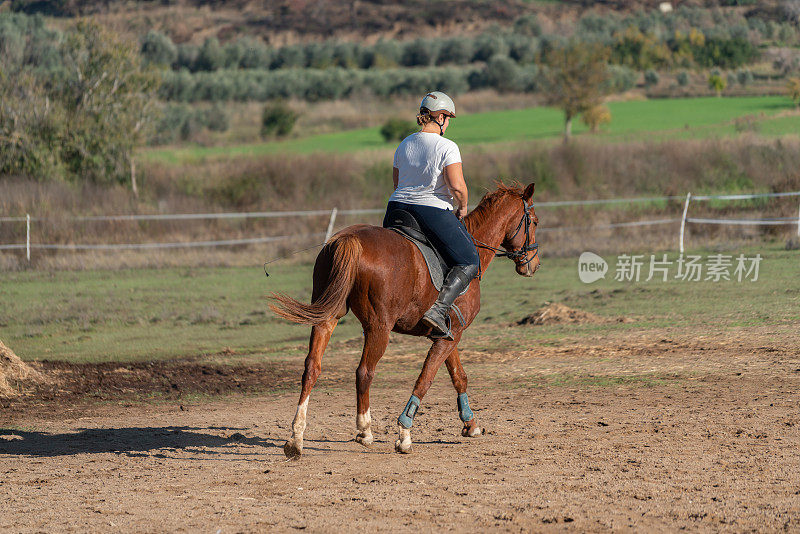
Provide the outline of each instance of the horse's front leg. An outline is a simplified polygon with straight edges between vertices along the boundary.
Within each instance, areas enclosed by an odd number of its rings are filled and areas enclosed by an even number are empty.
[[[420,374],[415,385],[413,392],[403,412],[398,419],[399,431],[399,438],[396,442],[395,447],[396,451],[402,453],[410,453],[412,444],[410,429],[413,423],[413,419],[419,407],[421,401],[431,385],[440,366],[456,348],[460,334],[455,341],[440,339],[436,340],[429,351]]]
[[[377,363],[384,353],[389,342],[389,332],[388,328],[374,327],[365,332],[365,340],[361,360],[356,372],[357,408],[356,424],[358,432],[355,440],[365,446],[370,446],[374,440],[371,429],[371,420],[369,404],[369,389],[374,376]]]
[[[456,347],[446,359],[446,365],[451,378],[453,385],[457,392],[457,405],[460,419],[463,423],[463,427],[461,433],[463,437],[475,437],[483,434],[484,430],[479,427],[472,411],[469,406],[466,390],[468,381],[467,376],[460,361],[458,350]]]
[[[305,361],[305,368],[302,380],[301,393],[296,413],[292,425],[292,437],[284,444],[284,454],[291,459],[296,459],[301,456],[303,447],[303,437],[306,426],[308,404],[311,392],[321,372],[321,362],[322,356],[334,329],[339,319],[333,319],[325,323],[313,326],[309,344],[309,351]]]

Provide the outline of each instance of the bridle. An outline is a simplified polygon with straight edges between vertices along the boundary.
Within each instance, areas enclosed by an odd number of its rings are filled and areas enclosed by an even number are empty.
[[[532,260],[538,256],[538,242],[530,243],[530,230],[531,216],[530,212],[534,206],[533,201],[529,204],[522,198],[523,206],[523,215],[513,235],[509,240],[513,240],[524,226],[525,233],[525,243],[521,248],[509,251],[494,247],[474,238],[476,246],[486,249],[491,250],[495,252],[495,257],[509,257],[519,267],[528,265]],[[531,257],[522,262],[520,260],[525,259],[529,251],[536,251]]]

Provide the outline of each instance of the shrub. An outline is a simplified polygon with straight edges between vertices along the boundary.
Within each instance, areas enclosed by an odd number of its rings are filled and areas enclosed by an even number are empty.
[[[300,68],[305,66],[305,53],[302,47],[294,45],[280,47],[277,52],[271,64],[271,68]]]
[[[175,142],[178,138],[188,111],[188,106],[179,104],[180,105],[166,105],[160,110],[160,114],[158,120],[151,136],[148,140],[148,144],[153,145],[163,145]]]
[[[508,43],[510,47],[509,54],[510,57],[519,63],[524,64],[532,63],[536,59],[536,55],[538,52],[538,41],[534,38],[521,35],[511,35],[508,39]]]
[[[140,50],[144,64],[152,64],[160,66],[171,66],[178,58],[177,48],[173,43],[169,37],[159,32],[151,30],[145,36],[142,40]]]
[[[438,46],[434,41],[420,38],[413,41],[405,45],[402,56],[402,64],[409,67],[418,66],[427,66],[431,65],[435,62],[438,55]]]
[[[470,38],[454,37],[444,41],[440,48],[437,60],[437,64],[454,64],[461,65],[469,63],[473,55],[473,42]]]
[[[224,132],[228,130],[230,125],[230,119],[228,113],[224,107],[218,104],[215,104],[204,112],[203,123],[209,130],[217,132]]]
[[[216,71],[214,72],[201,72],[195,75],[195,85],[191,100],[194,101],[202,100],[214,102],[226,101],[234,98],[235,94],[235,79],[230,71]]]
[[[363,56],[364,66],[368,68],[372,67],[384,69],[397,66],[400,62],[402,57],[403,51],[402,45],[395,40],[385,40],[381,39]]]
[[[246,38],[241,41],[243,51],[239,66],[246,69],[269,69],[273,60],[272,51],[263,43],[254,39]]]
[[[739,84],[744,87],[752,83],[753,81],[753,76],[752,72],[748,69],[741,69],[736,72],[736,77]]]
[[[334,65],[344,68],[353,68],[357,66],[359,62],[359,47],[356,43],[342,42],[334,45],[333,52],[333,59]]]
[[[541,71],[538,65],[533,64],[520,67],[519,72],[518,85],[520,90],[524,92],[531,93],[539,91],[543,88],[543,79]]]
[[[223,67],[225,63],[225,55],[219,41],[215,38],[207,38],[199,50],[196,62],[196,69],[203,71],[215,71]]]
[[[601,126],[611,122],[611,113],[609,108],[604,105],[595,105],[588,109],[582,113],[582,122],[588,127],[592,133],[598,132]]]
[[[323,69],[332,66],[334,59],[334,47],[328,43],[311,43],[305,47],[306,63],[310,68],[319,68]]]
[[[195,79],[186,69],[176,72],[172,72],[168,71],[163,73],[162,82],[158,94],[161,99],[180,102],[187,102],[193,98],[195,87]]]
[[[194,45],[188,44],[182,44],[177,46],[177,59],[174,65],[174,68],[179,70],[184,69],[194,72],[196,69],[196,64],[199,52],[198,48]]]
[[[719,98],[727,85],[726,80],[718,73],[712,73],[708,79],[708,84],[709,88],[714,90]]]
[[[488,85],[502,92],[508,92],[517,90],[519,86],[519,75],[518,68],[515,62],[507,56],[497,54],[488,61],[486,68],[486,81]]]
[[[800,77],[792,77],[787,80],[787,93],[790,99],[792,100],[796,107],[800,108]]]
[[[396,118],[391,118],[381,127],[380,132],[386,142],[399,141],[412,134],[418,130],[417,126],[409,121]]]
[[[475,52],[473,56],[473,61],[487,61],[491,58],[497,55],[508,55],[509,51],[508,45],[502,35],[495,33],[484,33],[475,40]]]
[[[679,85],[679,86],[684,87],[688,85],[690,81],[690,78],[688,72],[684,71],[682,71],[677,74],[676,78]]]
[[[605,92],[610,93],[622,93],[631,89],[635,86],[638,75],[636,71],[624,66],[614,65],[609,65],[607,69],[608,77],[606,81],[606,87]]]
[[[649,69],[644,73],[644,82],[646,87],[650,87],[658,84],[660,79],[658,74],[655,70]]]
[[[528,14],[518,17],[513,24],[513,29],[515,33],[534,37],[538,37],[542,35],[542,29],[537,17],[536,14]]]
[[[465,92],[470,89],[469,83],[467,77],[469,70],[457,68],[445,68],[443,69],[431,69],[429,74],[430,86],[435,87],[451,95],[457,95]]]
[[[223,48],[223,67],[226,69],[238,69],[245,52],[245,50],[241,42],[237,41],[226,44]]]
[[[285,103],[280,101],[269,104],[265,106],[262,114],[262,125],[260,133],[262,137],[267,137],[274,134],[278,137],[283,137],[289,134],[293,128],[299,115],[294,111]]]

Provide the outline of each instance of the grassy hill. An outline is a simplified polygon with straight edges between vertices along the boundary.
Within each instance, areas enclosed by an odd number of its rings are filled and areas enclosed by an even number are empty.
[[[787,97],[765,97],[672,99],[618,102],[609,103],[613,119],[603,132],[591,136],[608,142],[641,139],[645,133],[648,139],[696,139],[734,135],[742,131],[760,132],[769,136],[800,133],[800,115],[793,113],[793,107]],[[262,142],[232,146],[175,148],[146,150],[142,154],[147,161],[170,163],[196,162],[205,159],[221,159],[279,153],[294,153],[298,154],[319,152],[338,153],[390,149],[393,145],[385,143],[379,133],[379,126],[307,137],[275,142]],[[511,110],[462,115],[452,123],[447,135],[462,146],[554,140],[561,136],[563,119],[561,112],[555,108],[535,107],[521,110]],[[580,136],[590,136],[584,124],[576,123],[573,131]]]

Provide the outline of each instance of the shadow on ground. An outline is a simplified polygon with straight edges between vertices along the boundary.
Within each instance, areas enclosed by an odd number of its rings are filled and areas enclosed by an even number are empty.
[[[32,457],[51,457],[92,453],[119,453],[134,456],[154,450],[188,450],[199,455],[242,454],[231,449],[241,444],[259,446],[267,448],[284,446],[275,440],[256,437],[247,437],[235,431],[246,430],[239,428],[215,427],[204,428],[169,426],[167,427],[145,427],[90,429],[81,429],[73,433],[54,434],[43,432],[33,432],[10,429],[0,429],[0,454],[18,455]],[[207,433],[208,430],[228,431],[235,432],[227,437]]]

